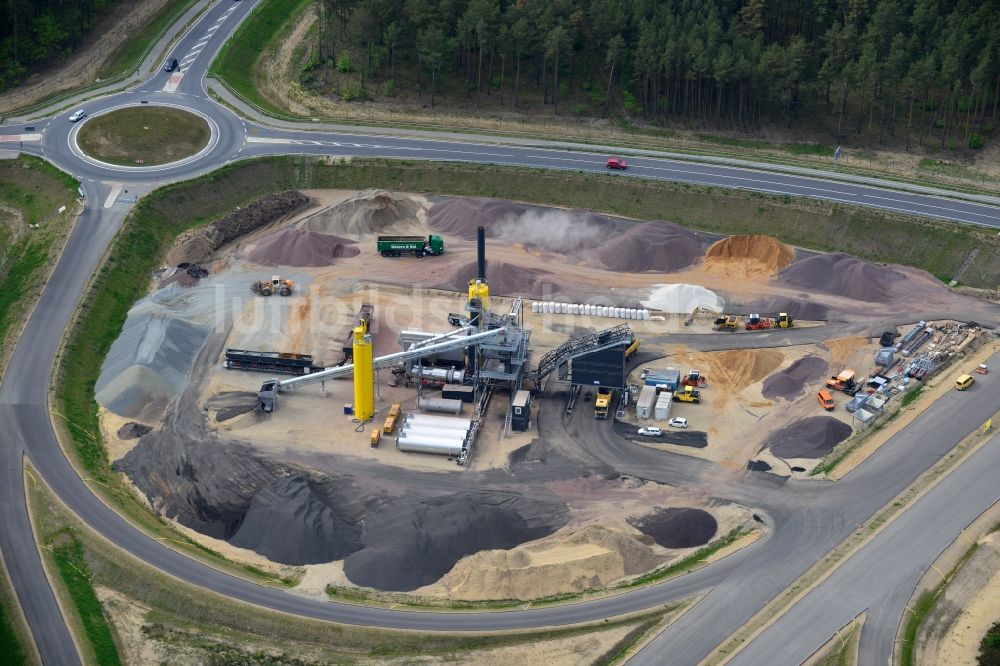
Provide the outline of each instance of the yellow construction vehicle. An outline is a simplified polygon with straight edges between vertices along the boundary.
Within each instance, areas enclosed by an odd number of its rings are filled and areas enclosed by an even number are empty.
[[[626,360],[630,359],[633,354],[637,351],[640,345],[640,341],[634,337],[632,342],[626,350],[624,355]]]
[[[777,318],[774,319],[773,324],[774,328],[793,328],[793,318],[786,313],[783,312],[778,314]]]
[[[694,308],[690,314],[684,322],[684,326],[688,326],[694,321],[695,317],[699,314],[704,314],[708,315],[712,317],[717,317],[720,313],[716,311],[710,310],[706,308],[700,306],[695,308]]]
[[[251,287],[252,291],[262,296],[270,296],[275,293],[277,293],[282,296],[287,296],[291,295],[295,287],[295,283],[289,279],[284,279],[279,276],[272,276],[271,280],[263,280],[255,282]]]
[[[673,393],[673,401],[680,402],[700,403],[700,391],[691,386],[685,386],[677,388],[679,389]]]
[[[739,329],[739,317],[736,315],[726,315],[717,318],[714,322],[714,326],[715,330],[733,332]]]
[[[595,401],[595,419],[607,420],[610,406],[613,395],[613,389],[609,389],[599,388]]]

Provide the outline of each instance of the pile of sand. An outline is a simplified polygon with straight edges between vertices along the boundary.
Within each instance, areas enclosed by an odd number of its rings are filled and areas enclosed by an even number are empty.
[[[817,356],[810,355],[799,359],[783,370],[766,378],[763,384],[762,391],[763,396],[769,399],[782,398],[791,401],[799,396],[807,383],[814,382],[819,385],[829,371],[828,363],[823,359]]]
[[[758,349],[754,350],[731,350],[691,355],[690,364],[700,370],[706,377],[712,386],[726,391],[737,392],[765,378],[781,365],[784,359],[783,353],[775,349]]]
[[[656,285],[647,299],[641,302],[644,307],[669,313],[688,314],[698,308],[721,313],[724,307],[724,300],[716,293],[702,286],[680,283]]]
[[[795,253],[793,248],[770,236],[760,235],[737,235],[715,242],[705,254],[704,266],[706,271],[726,275],[751,277],[776,275],[794,261]]]
[[[339,258],[352,257],[361,253],[354,241],[336,236],[303,229],[288,228],[264,238],[248,254],[248,259],[255,263],[268,266],[280,265],[298,267],[310,267],[331,265]]]
[[[362,549],[344,559],[344,573],[356,585],[391,591],[410,591],[437,581],[465,556],[484,550],[512,548],[522,543],[549,535],[565,523],[565,508],[553,504],[525,501],[506,493],[465,492],[423,499],[407,498],[390,504],[365,521]],[[528,519],[529,511],[535,518]]]
[[[890,300],[892,287],[896,282],[906,279],[904,275],[889,267],[873,265],[843,253],[833,253],[813,256],[794,263],[781,272],[779,279],[781,283],[798,288],[822,292],[866,302],[886,302]]]
[[[266,196],[231,212],[222,218],[214,221],[203,227],[181,233],[174,246],[167,254],[166,261],[167,265],[177,265],[183,263],[206,263],[211,260],[216,250],[239,237],[272,223],[306,206],[310,199],[298,191],[287,191],[277,194]]]
[[[631,536],[600,525],[590,525],[579,528],[563,530],[551,536],[507,550],[484,551],[465,557],[427,592],[445,592],[449,598],[465,600],[527,600],[604,588],[621,578],[641,574],[656,568],[663,562],[663,557],[655,553],[652,548]]]
[[[486,274],[491,294],[503,296],[520,296],[541,299],[549,298],[559,291],[556,276],[547,271],[487,260]],[[470,262],[455,269],[448,281],[435,286],[434,288],[465,292],[468,288],[468,281],[477,274],[477,262]]]
[[[822,415],[806,418],[793,423],[771,434],[763,448],[769,448],[774,455],[780,458],[821,458],[831,452],[836,445],[848,437],[852,432],[851,426],[831,416]]]
[[[636,224],[623,233],[618,234],[602,244],[599,255],[602,262],[608,269],[623,272],[674,272],[689,266],[702,256],[705,242],[699,234],[683,227],[666,222],[658,221]]]
[[[298,222],[294,226],[301,229],[326,234],[340,234],[355,237],[392,231],[396,233],[423,233],[424,227],[421,219],[424,213],[423,205],[418,198],[381,190],[366,190],[339,203]]]
[[[689,548],[704,545],[714,537],[718,529],[718,523],[711,513],[698,508],[674,508],[657,508],[651,513],[639,518],[629,518],[628,522],[655,541],[660,546],[674,549]]]

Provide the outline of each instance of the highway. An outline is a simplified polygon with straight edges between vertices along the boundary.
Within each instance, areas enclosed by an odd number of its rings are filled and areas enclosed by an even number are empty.
[[[56,493],[82,520],[115,545],[177,578],[231,597],[289,613],[353,624],[426,630],[468,631],[562,625],[648,608],[702,592],[707,596],[636,656],[634,663],[696,664],[769,601],[998,409],[991,374],[966,394],[949,394],[840,483],[785,481],[769,475],[722,472],[708,465],[630,445],[609,431],[567,425],[564,433],[619,472],[659,481],[681,483],[695,478],[711,484],[716,495],[760,508],[773,528],[766,539],[709,567],[660,584],[593,601],[529,611],[454,613],[401,611],[317,601],[249,583],[192,560],[140,532],[102,503],[88,488],[61,451],[52,430],[47,403],[51,364],[82,291],[131,206],[110,196],[120,185],[136,195],[160,184],[207,172],[235,159],[278,154],[340,155],[463,161],[604,172],[605,152],[406,136],[274,129],[243,120],[207,97],[203,80],[210,60],[256,2],[222,2],[215,3],[170,52],[182,62],[182,74],[158,73],[134,90],[79,104],[92,115],[128,104],[174,104],[204,115],[213,127],[213,142],[193,160],[161,167],[115,167],[95,162],[74,148],[76,126],[66,121],[71,108],[45,120],[30,121],[40,138],[26,140],[25,123],[0,127],[0,135],[24,142],[24,152],[41,155],[80,179],[86,192],[86,206],[12,356],[0,388],[0,462],[0,547],[45,664],[70,664],[80,662],[44,576],[26,513],[20,463],[25,454]],[[1000,447],[994,439],[770,627],[737,658],[742,663],[799,663],[862,609],[870,613],[862,635],[863,663],[886,663],[903,605],[916,581],[939,551],[969,520],[1000,498],[993,474]],[[1000,209],[976,201],[741,168],[644,157],[630,158],[628,175],[817,198],[1000,228]],[[934,538],[926,538],[924,526],[934,525]],[[780,655],[780,659],[759,660],[760,655]]]

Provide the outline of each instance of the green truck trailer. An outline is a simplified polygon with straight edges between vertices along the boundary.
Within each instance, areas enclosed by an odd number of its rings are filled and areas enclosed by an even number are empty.
[[[417,257],[422,257],[426,255],[441,255],[444,250],[444,242],[440,236],[430,235],[426,237],[418,236],[377,236],[377,249],[383,257],[398,256],[405,254],[411,254]]]

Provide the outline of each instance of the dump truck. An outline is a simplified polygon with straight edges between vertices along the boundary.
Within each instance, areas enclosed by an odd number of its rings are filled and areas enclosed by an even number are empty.
[[[255,282],[251,287],[252,291],[262,296],[268,297],[277,292],[280,296],[290,296],[294,290],[295,284],[291,279],[284,279],[279,276],[272,276],[271,280],[263,280]]]
[[[426,255],[441,255],[444,251],[444,241],[440,236],[434,235],[424,236],[377,236],[377,250],[384,257],[394,257],[408,254],[418,257],[422,257]]]
[[[683,388],[673,393],[673,401],[680,402],[700,403],[700,391],[691,386],[684,386]]]
[[[595,403],[595,419],[607,420],[608,416],[609,410],[613,394],[613,390],[609,389],[600,388],[596,396]]]

